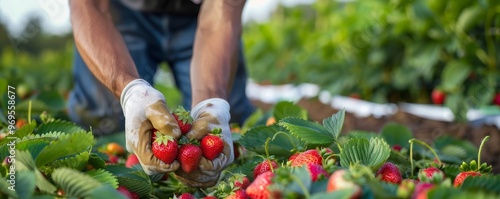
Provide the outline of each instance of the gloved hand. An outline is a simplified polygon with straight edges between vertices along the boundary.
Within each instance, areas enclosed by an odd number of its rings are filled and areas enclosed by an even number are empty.
[[[222,129],[221,136],[224,142],[224,148],[222,153],[216,158],[211,161],[203,157],[202,157],[198,168],[190,173],[187,173],[180,169],[175,172],[179,180],[187,186],[203,188],[214,186],[218,181],[221,171],[234,161],[233,144],[229,124],[230,116],[229,112],[230,108],[227,101],[219,98],[212,98],[203,101],[198,104],[192,109],[191,114],[194,121],[191,130],[186,134],[186,138],[200,140],[207,134],[211,132],[214,128],[218,128]]]
[[[167,164],[155,157],[151,150],[151,137],[153,129],[157,129],[160,133],[172,136],[177,139],[181,136],[181,132],[175,119],[170,113],[166,106],[165,97],[144,80],[140,79],[136,79],[127,84],[123,90],[120,99],[121,104],[125,118],[125,125],[126,147],[130,153],[135,153],[145,172],[149,175],[170,172],[178,169],[180,165],[176,160],[172,164]]]

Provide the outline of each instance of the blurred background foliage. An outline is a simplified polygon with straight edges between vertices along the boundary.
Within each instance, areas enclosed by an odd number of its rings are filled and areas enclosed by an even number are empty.
[[[431,93],[434,88],[442,90],[447,94],[446,103],[456,113],[463,116],[467,109],[490,104],[499,85],[500,39],[500,1],[494,0],[471,1],[467,0],[444,1],[426,0],[368,0],[342,1],[318,0],[312,5],[305,5],[293,7],[279,7],[268,22],[248,24],[243,32],[250,75],[254,80],[263,84],[282,84],[289,83],[298,84],[304,82],[314,83],[333,94],[349,95],[356,94],[364,99],[381,103],[393,102],[431,103]]]
[[[466,110],[491,104],[492,98],[499,89],[500,83],[498,66],[500,62],[500,0],[464,0],[446,1],[424,0],[366,0],[344,1],[318,0],[313,3],[291,6],[279,6],[268,21],[260,22],[250,22],[245,24],[243,35],[247,63],[251,78],[260,84],[288,84],[313,83],[335,95],[359,95],[363,99],[380,103],[395,102],[430,103],[432,90],[437,89],[443,90],[447,95],[445,104],[458,115],[457,120],[464,119]],[[42,99],[46,105],[58,110],[63,110],[59,102],[65,100],[72,85],[71,68],[72,53],[74,48],[71,33],[64,35],[48,35],[42,31],[40,20],[34,15],[19,36],[10,36],[4,25],[0,25],[0,94],[7,84],[16,86],[19,99]],[[171,104],[179,104],[181,99],[178,92],[171,83],[162,80],[157,86],[161,91],[171,93]],[[168,67],[162,66],[163,71],[168,73]]]

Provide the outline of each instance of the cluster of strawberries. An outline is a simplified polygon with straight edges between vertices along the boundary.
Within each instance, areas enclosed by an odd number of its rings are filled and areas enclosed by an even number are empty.
[[[181,130],[182,136],[178,141],[171,136],[162,134],[155,129],[152,134],[152,151],[155,156],[167,164],[171,164],[173,161],[178,160],[183,171],[189,173],[197,168],[202,157],[202,156],[209,160],[212,160],[219,156],[222,152],[224,148],[224,142],[220,136],[221,132],[220,128],[213,129],[211,133],[206,135],[200,140],[188,140],[185,136],[191,129],[193,119],[190,115],[190,111],[185,110],[181,105],[172,112],[172,114],[176,119]]]

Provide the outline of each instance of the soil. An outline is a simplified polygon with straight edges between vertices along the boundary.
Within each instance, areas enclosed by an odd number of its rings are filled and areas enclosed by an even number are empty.
[[[360,130],[378,132],[387,122],[394,122],[408,126],[412,131],[415,137],[420,140],[431,143],[438,137],[442,135],[450,135],[457,138],[470,141],[477,146],[485,136],[489,135],[490,139],[486,142],[481,156],[481,160],[493,165],[493,173],[500,174],[500,131],[497,127],[484,125],[478,127],[474,127],[470,125],[450,122],[446,122],[431,120],[423,118],[403,112],[399,111],[395,114],[390,116],[378,118],[371,117],[361,118],[357,117],[350,113],[346,113],[345,120],[342,133],[345,134],[354,130]],[[302,99],[296,103],[308,111],[310,119],[319,122],[337,112],[338,110],[334,109],[329,105],[324,104],[315,99]],[[268,104],[258,101],[253,101],[255,106],[265,111],[271,109],[274,104]]]

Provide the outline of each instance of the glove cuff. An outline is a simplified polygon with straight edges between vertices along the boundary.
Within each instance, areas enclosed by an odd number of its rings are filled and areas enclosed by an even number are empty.
[[[120,98],[120,103],[123,111],[125,114],[125,106],[130,96],[130,92],[131,94],[135,87],[151,87],[151,85],[146,81],[142,79],[136,79],[128,83],[122,91]]]
[[[226,117],[229,122],[230,116],[230,108],[229,103],[225,100],[221,98],[211,98],[203,101],[197,104],[191,111],[191,116],[194,118],[199,118],[197,117],[205,111],[212,112],[210,111],[215,110],[220,111],[218,115]]]

